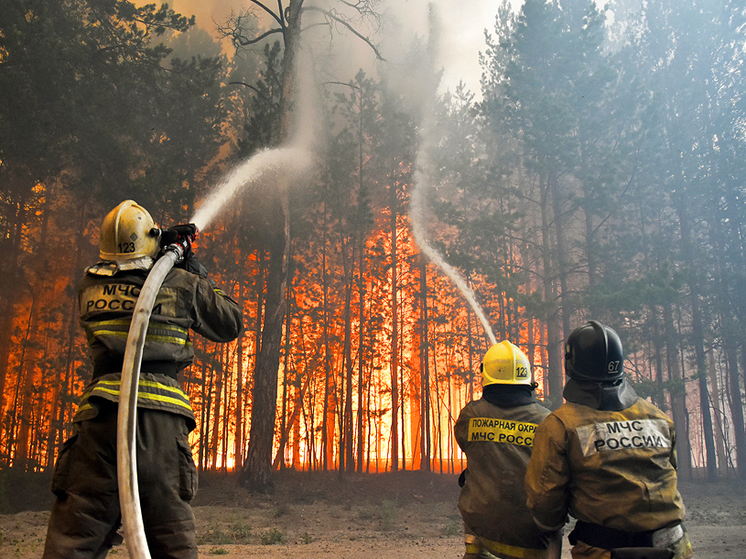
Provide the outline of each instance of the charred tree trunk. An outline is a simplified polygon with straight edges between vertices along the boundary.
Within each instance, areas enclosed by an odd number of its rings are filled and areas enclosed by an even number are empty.
[[[552,203],[552,211],[554,219],[556,246],[556,257],[557,273],[560,287],[557,299],[557,306],[558,312],[561,312],[562,330],[559,334],[560,342],[560,346],[571,330],[570,323],[570,310],[566,306],[567,303],[565,297],[568,292],[567,279],[569,267],[567,263],[565,234],[564,229],[565,225],[564,212],[558,177],[554,173],[549,176],[549,186]]]
[[[429,371],[429,343],[428,336],[427,267],[425,259],[421,257],[420,262],[420,350],[420,381],[421,385],[420,392],[421,397],[420,414],[420,450],[421,460],[420,469],[427,472],[431,471],[430,456],[431,451],[430,416],[430,394]]]
[[[223,386],[225,381],[224,376],[228,364],[223,347],[216,344],[211,344],[213,352],[212,360],[218,361],[215,373],[214,382],[210,385],[214,388],[212,432],[210,438],[210,462],[214,471],[218,471],[218,448],[220,440],[220,427],[227,424],[221,416],[221,411],[223,404]]]
[[[285,346],[282,387],[283,391],[281,400],[282,402],[280,436],[280,443],[273,464],[273,469],[284,469],[286,466],[284,454],[288,433],[288,409],[290,386],[289,376],[290,372],[290,331],[293,313],[291,300],[292,282],[290,282],[286,293],[285,334]]]
[[[275,490],[272,472],[272,448],[276,412],[277,384],[282,338],[282,328],[285,311],[285,295],[290,242],[289,197],[288,185],[280,185],[280,211],[271,213],[272,217],[278,218],[274,223],[270,223],[269,264],[266,285],[265,314],[261,346],[257,355],[253,393],[252,418],[248,451],[242,475],[242,483],[253,491],[266,492]],[[300,44],[302,0],[290,0],[284,12],[278,15],[283,25],[284,55],[283,59],[282,94],[280,113],[279,144],[290,138],[297,77],[297,57]]]
[[[364,424],[369,425],[369,416],[366,417],[365,411],[370,406],[363,406],[363,401],[365,381],[364,369],[365,357],[365,289],[365,257],[364,250],[365,244],[364,235],[360,234],[359,243],[359,257],[360,259],[358,281],[359,281],[358,296],[359,317],[358,336],[358,388],[357,392],[358,396],[357,431],[358,435],[357,442],[357,472],[362,474],[363,468],[364,451],[367,446],[364,434]]]
[[[340,471],[345,470],[351,472],[355,470],[354,457],[354,440],[352,397],[353,362],[352,355],[352,319],[351,315],[353,282],[352,263],[354,259],[354,250],[352,258],[348,257],[348,252],[353,244],[346,242],[342,246],[344,262],[345,292],[344,315],[344,370],[346,375],[343,418],[343,443],[340,458]]]
[[[561,396],[563,388],[563,369],[561,355],[562,338],[560,332],[556,291],[554,280],[554,264],[552,256],[554,249],[551,242],[551,233],[550,226],[553,220],[548,198],[550,197],[549,184],[544,184],[541,188],[542,243],[541,250],[543,266],[543,276],[544,298],[548,308],[546,319],[546,330],[547,384],[548,392],[545,396],[553,409],[558,408],[562,401]]]
[[[239,472],[243,462],[243,418],[244,394],[243,377],[244,373],[243,364],[243,352],[244,348],[242,331],[237,340],[236,389],[236,396],[235,411],[234,415],[235,423],[234,450],[235,470]],[[237,302],[242,310],[244,306],[243,287],[243,282],[239,280],[237,288]]]
[[[35,369],[34,364],[37,360],[32,357],[27,356],[27,352],[34,346],[32,325],[35,320],[35,311],[37,303],[37,297],[33,296],[29,314],[25,337],[22,343],[23,347],[18,368],[18,386],[23,386],[22,390],[16,392],[16,409],[20,408],[18,430],[15,436],[16,444],[15,452],[12,460],[14,467],[26,472],[29,457],[31,413],[34,397],[34,385]]]
[[[708,481],[715,481],[717,474],[717,467],[714,438],[706,371],[704,344],[704,332],[702,314],[700,306],[699,283],[695,270],[696,266],[689,213],[685,205],[684,197],[678,193],[675,197],[683,249],[683,256],[689,267],[688,274],[689,291],[692,308],[692,343],[694,347],[696,360],[702,422],[705,443],[707,475]]]
[[[285,278],[284,256],[285,252],[285,232],[275,230],[269,249],[269,260],[266,280],[265,317],[260,346],[257,355],[252,394],[252,418],[249,439],[249,446],[242,473],[242,483],[253,492],[271,492],[275,489],[272,471],[272,447],[276,413],[278,372],[284,314],[284,300],[283,290]]]
[[[678,357],[678,344],[676,340],[676,332],[673,320],[671,305],[667,304],[664,307],[664,320],[666,343],[666,357],[669,379],[674,381],[670,393],[672,414],[677,437],[679,470],[684,478],[691,479],[692,475],[691,456],[691,447],[688,434],[686,402],[686,384],[679,366]]]
[[[6,278],[8,287],[5,291],[0,312],[0,418],[4,417],[5,397],[5,390],[8,373],[15,306],[17,289],[21,283],[11,278]],[[22,230],[26,219],[25,200],[22,199],[15,204],[14,221],[8,231],[9,239],[8,244],[9,248],[5,257],[8,264],[8,269],[15,273],[18,269],[18,261],[21,251]]]
[[[398,426],[399,395],[398,378],[399,357],[398,340],[398,301],[397,278],[397,205],[396,178],[392,176],[390,187],[390,219],[391,259],[391,306],[392,312],[391,319],[392,323],[391,342],[391,369],[390,373],[391,383],[391,417],[392,421],[391,428],[391,472],[397,472],[399,467]]]

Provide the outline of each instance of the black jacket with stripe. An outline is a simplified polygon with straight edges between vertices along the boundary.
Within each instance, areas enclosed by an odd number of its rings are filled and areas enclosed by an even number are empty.
[[[228,342],[236,338],[242,330],[242,315],[238,304],[217,288],[208,279],[180,268],[173,268],[166,276],[154,303],[143,349],[140,380],[138,390],[138,407],[163,410],[186,416],[194,428],[194,415],[187,396],[180,387],[177,374],[192,363],[194,355],[190,334],[190,329],[215,342]],[[141,288],[147,277],[147,270],[134,269],[111,272],[110,267],[92,266],[78,285],[78,300],[80,312],[80,323],[86,333],[93,370],[92,382],[85,388],[74,422],[82,421],[96,416],[96,398],[118,402],[122,364],[133,311]]]

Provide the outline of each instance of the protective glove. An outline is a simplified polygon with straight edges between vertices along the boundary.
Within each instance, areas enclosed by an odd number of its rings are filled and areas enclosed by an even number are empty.
[[[191,251],[191,246],[198,233],[198,230],[195,224],[179,224],[166,229],[162,230],[160,243],[162,248],[165,248],[170,245],[176,243],[181,245],[185,255]]]
[[[165,248],[173,244],[177,244],[182,248],[183,256],[180,262],[174,266],[205,278],[209,277],[206,269],[196,257],[192,250],[192,244],[198,233],[198,229],[195,224],[179,224],[161,231],[161,246]]]

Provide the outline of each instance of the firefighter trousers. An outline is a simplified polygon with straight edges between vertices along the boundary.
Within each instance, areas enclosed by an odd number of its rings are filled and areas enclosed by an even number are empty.
[[[97,559],[106,557],[113,544],[121,540],[117,533],[121,520],[117,475],[117,404],[98,400],[99,412],[95,418],[76,423],[71,437],[65,443],[56,463],[52,481],[52,490],[56,496],[50,517],[43,559]],[[146,537],[151,556],[155,559],[196,559],[198,555],[193,512],[190,503],[197,490],[197,473],[188,440],[188,427],[184,417],[166,412],[139,408],[138,412],[136,446],[139,494]]]

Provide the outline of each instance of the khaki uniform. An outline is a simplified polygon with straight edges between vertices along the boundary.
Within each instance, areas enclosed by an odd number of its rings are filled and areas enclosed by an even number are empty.
[[[550,413],[547,409],[535,402],[509,407],[498,406],[483,398],[467,404],[461,412],[455,426],[456,441],[467,456],[467,468],[458,505],[466,527],[467,539],[467,552],[476,554],[480,547],[504,559],[542,559],[546,557],[547,540],[535,524],[525,505],[526,497],[523,482],[536,427]],[[470,540],[471,533],[477,538]]]
[[[657,408],[644,399],[632,397],[633,404],[619,411],[599,410],[582,404],[567,402],[546,418],[537,429],[533,450],[526,477],[527,504],[537,523],[546,530],[557,530],[565,524],[568,512],[578,520],[578,525],[570,537],[574,557],[608,558],[612,547],[651,547],[652,532],[667,527],[678,527],[684,516],[684,505],[677,488],[675,433],[672,421]],[[676,533],[684,537],[664,546],[676,550],[676,558],[691,557],[691,549],[683,530],[676,528]],[[595,539],[594,533],[602,536],[600,540],[589,542],[582,539]],[[609,546],[613,535],[617,543]]]
[[[193,409],[177,378],[178,373],[193,362],[194,355],[189,330],[194,330],[214,342],[227,342],[237,337],[242,328],[242,315],[239,306],[205,278],[175,267],[168,273],[156,298],[144,344],[138,392],[137,443],[137,468],[144,527],[151,555],[155,558],[196,559],[197,551],[193,513],[189,504],[197,490],[197,473],[187,435],[195,426]],[[94,266],[88,270],[78,287],[80,322],[86,332],[93,369],[93,380],[85,389],[75,416],[72,436],[65,443],[55,466],[51,488],[57,497],[52,509],[43,559],[102,558],[119,539],[117,532],[121,522],[116,463],[118,402],[123,358],[133,310],[148,271],[142,270],[112,271],[110,266]]]

